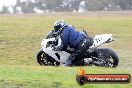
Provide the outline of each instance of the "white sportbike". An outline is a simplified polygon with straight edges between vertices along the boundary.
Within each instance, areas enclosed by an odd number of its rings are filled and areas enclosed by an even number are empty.
[[[93,39],[93,45],[91,46],[90,47],[87,51],[87,52],[84,53],[83,57],[79,57],[75,60],[77,61],[73,61],[73,66],[82,66],[93,65],[97,66],[112,67],[117,67],[119,61],[118,56],[114,51],[108,48],[99,48],[99,46],[103,45],[101,44],[109,43],[113,41],[114,41],[114,39],[112,35],[113,34],[103,34],[99,35],[96,35]],[[56,66],[63,65],[67,62],[66,61],[70,55],[71,55],[74,50],[69,48],[65,51],[54,51],[53,48],[55,46],[59,46],[61,44],[61,40],[60,36],[56,36],[58,35],[56,34],[52,31],[50,31],[47,35],[42,41],[41,44],[41,48],[38,52],[36,57],[37,61],[40,65],[49,66]],[[82,31],[82,34],[86,36],[87,37],[88,37],[85,31]]]

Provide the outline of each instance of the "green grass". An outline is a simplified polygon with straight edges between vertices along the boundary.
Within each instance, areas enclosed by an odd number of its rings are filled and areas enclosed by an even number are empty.
[[[89,87],[90,88],[120,88],[122,87],[127,88],[131,88],[132,84],[112,84],[114,85],[108,84],[87,84],[83,86],[79,86],[76,82],[75,77],[76,79],[76,75],[78,72],[78,67],[50,67],[32,66],[20,66],[16,65],[8,66],[2,65],[4,66],[0,66],[0,86],[2,87],[17,88],[15,87],[22,88],[81,88],[79,87],[85,88]],[[127,73],[128,74],[132,74],[131,69],[121,69],[116,68],[116,69],[109,68],[91,67],[83,67],[86,71],[87,73],[92,74],[98,73],[103,74],[108,74],[106,73],[113,74],[119,73],[117,74],[123,74]]]
[[[99,73],[104,74],[102,73],[109,74],[111,73],[116,74],[116,73],[123,74],[131,74],[132,76],[132,45],[132,18],[128,16],[129,17],[118,16],[114,17],[108,16],[110,17],[90,17],[86,15],[80,14],[75,14],[77,15],[66,13],[68,14],[63,14],[57,13],[58,15],[53,14],[49,14],[43,15],[45,14],[38,15],[34,14],[24,15],[17,16],[19,15],[1,15],[0,18],[0,88],[81,88],[116,88],[131,88],[132,84],[111,84],[90,84],[82,86],[79,86],[76,82],[75,78],[78,71],[78,67],[43,67],[39,66],[35,59],[35,56],[40,47],[40,43],[44,36],[52,29],[53,29],[53,22],[58,19],[62,19],[66,20],[66,22],[75,26],[78,30],[85,29],[89,34],[89,35],[93,36],[97,34],[107,33],[111,33],[113,34],[115,38],[115,42],[108,44],[104,45],[104,47],[108,47],[111,48],[117,52],[119,56],[120,62],[118,67],[114,69],[110,68],[90,67],[83,67],[86,71],[86,72],[90,74],[92,73],[96,74]]]

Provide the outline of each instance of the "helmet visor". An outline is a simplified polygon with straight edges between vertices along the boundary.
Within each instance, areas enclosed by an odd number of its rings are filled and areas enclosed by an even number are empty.
[[[55,33],[56,32],[58,32],[60,28],[58,26],[54,26]]]

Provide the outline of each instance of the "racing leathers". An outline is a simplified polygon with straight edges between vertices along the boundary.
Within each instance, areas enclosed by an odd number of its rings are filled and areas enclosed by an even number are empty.
[[[66,61],[65,65],[68,66],[72,66],[75,60],[80,58],[77,58],[83,56],[83,55],[86,51],[86,50],[90,49],[89,48],[92,44],[92,42],[90,38],[85,38],[87,37],[83,35],[83,34],[76,30],[75,29],[73,26],[67,25],[61,32],[60,34],[61,38],[61,45],[56,47],[54,47],[54,50],[66,51],[68,46],[71,48],[74,48],[74,51],[69,57]]]

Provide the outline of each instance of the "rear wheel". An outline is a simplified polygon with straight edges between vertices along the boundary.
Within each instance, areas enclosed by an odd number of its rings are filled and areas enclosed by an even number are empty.
[[[104,63],[103,66],[108,67],[117,67],[119,62],[119,60],[118,56],[113,50],[106,48],[102,49],[98,49],[96,50],[97,56],[97,58],[101,61],[102,59],[102,63]],[[103,62],[103,61],[104,61],[105,62]]]
[[[60,63],[56,61],[42,50],[41,48],[39,51],[40,52],[38,52],[36,57],[37,61],[40,65],[49,66],[59,66]]]

